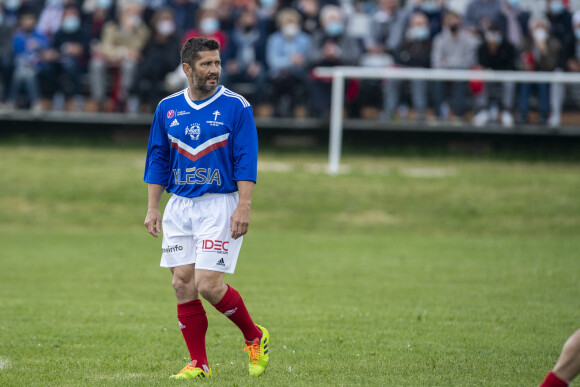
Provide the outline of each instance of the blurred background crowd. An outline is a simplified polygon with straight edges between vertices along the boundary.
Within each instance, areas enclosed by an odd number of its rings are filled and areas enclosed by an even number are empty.
[[[257,116],[296,117],[323,117],[329,114],[331,80],[316,77],[311,70],[318,66],[351,66],[580,72],[580,14],[568,0],[462,0],[462,7],[451,7],[446,0],[169,0],[3,0],[0,9],[0,110],[18,109],[105,112],[151,113],[161,98],[188,85],[180,69],[179,53],[181,45],[192,36],[212,37],[221,43],[222,84],[245,95],[252,103]],[[525,84],[507,83],[402,81],[388,80],[347,80],[346,85],[346,115],[368,119],[467,122],[482,126],[492,122],[506,126],[532,121],[554,127],[560,126],[563,109],[575,108],[580,100],[580,87],[557,84]]]

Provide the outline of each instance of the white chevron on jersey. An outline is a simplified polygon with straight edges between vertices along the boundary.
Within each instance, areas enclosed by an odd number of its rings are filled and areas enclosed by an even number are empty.
[[[208,140],[202,144],[194,148],[181,141],[177,138],[167,134],[171,142],[171,147],[177,149],[178,153],[186,157],[192,161],[195,161],[204,156],[212,151],[226,146],[228,137],[229,137],[230,133],[227,133]]]

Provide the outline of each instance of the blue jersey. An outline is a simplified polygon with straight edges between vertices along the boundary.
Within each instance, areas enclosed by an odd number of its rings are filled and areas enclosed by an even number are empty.
[[[256,182],[258,146],[257,133],[251,106],[246,99],[222,86],[211,98],[200,101],[191,101],[187,88],[162,100],[156,109],[150,133],[144,176],[144,182],[165,186],[167,192],[190,198],[197,197],[210,193],[231,193],[237,191],[237,181],[243,180]]]

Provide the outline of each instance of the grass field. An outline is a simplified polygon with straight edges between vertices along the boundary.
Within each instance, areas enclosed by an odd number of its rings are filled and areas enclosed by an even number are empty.
[[[206,303],[209,318],[208,353],[215,377],[207,385],[536,386],[556,360],[565,339],[580,326],[580,163],[568,162],[509,161],[452,157],[392,157],[351,153],[344,158],[345,172],[336,178],[324,174],[326,154],[266,151],[261,154],[259,182],[255,192],[250,232],[246,238],[236,273],[226,279],[241,292],[255,320],[269,329],[271,336],[271,366],[260,380],[248,377],[242,338],[236,327]],[[177,325],[175,305],[168,272],[158,267],[161,243],[148,235],[142,225],[146,207],[146,187],[142,180],[144,149],[1,145],[0,156],[0,386],[51,385],[101,386],[118,385],[186,385],[166,379],[186,364],[187,352]]]

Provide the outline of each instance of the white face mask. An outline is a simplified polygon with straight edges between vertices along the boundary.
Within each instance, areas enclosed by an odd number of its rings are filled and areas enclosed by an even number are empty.
[[[158,33],[164,36],[168,36],[172,35],[175,31],[175,24],[173,21],[169,20],[163,20],[158,23],[156,28]]]
[[[291,38],[295,37],[300,31],[299,25],[292,23],[291,24],[287,24],[283,26],[281,30],[282,34],[286,37]]]
[[[129,25],[134,28],[141,26],[142,22],[142,20],[140,16],[136,15],[131,15],[129,19]]]
[[[502,40],[502,37],[500,33],[494,32],[486,32],[485,35],[486,42],[487,41],[491,43],[501,44]]]
[[[547,31],[543,28],[538,28],[533,31],[533,39],[539,42],[544,42],[548,39],[548,35]]]

